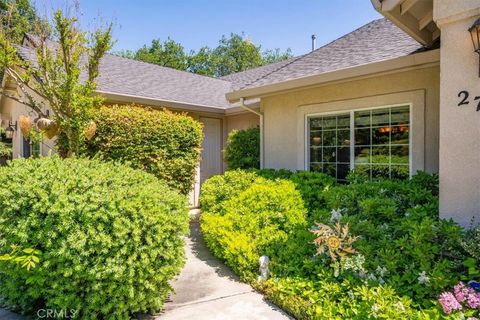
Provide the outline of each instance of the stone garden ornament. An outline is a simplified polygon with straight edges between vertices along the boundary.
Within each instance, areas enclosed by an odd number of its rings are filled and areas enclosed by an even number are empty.
[[[259,274],[258,281],[263,281],[268,279],[269,277],[270,272],[269,269],[269,257],[267,256],[261,256],[259,259]]]

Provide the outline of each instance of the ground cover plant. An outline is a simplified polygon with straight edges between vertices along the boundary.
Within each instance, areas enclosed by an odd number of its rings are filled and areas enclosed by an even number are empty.
[[[181,269],[184,263],[183,237],[188,231],[188,213],[185,196],[181,195],[150,174],[121,165],[92,160],[71,158],[63,160],[53,156],[45,158],[13,160],[6,167],[0,167],[0,259],[0,296],[4,297],[9,306],[26,313],[35,313],[38,309],[75,310],[75,317],[79,319],[128,319],[136,312],[159,311],[171,289],[169,282]]]
[[[470,252],[476,252],[474,241],[479,234],[475,231],[466,233],[455,222],[438,219],[438,177],[419,172],[409,180],[389,180],[369,181],[360,173],[350,173],[348,184],[339,185],[329,177],[319,173],[266,170],[247,171],[233,170],[204,182],[200,201],[202,208],[201,227],[208,247],[239,275],[296,318],[304,319],[459,319],[478,316],[480,304],[476,304],[477,293],[466,282],[478,279],[478,259]],[[270,256],[271,279],[257,282],[258,258],[263,255]],[[468,288],[457,304],[448,299],[448,291],[459,292],[460,280]],[[287,216],[297,222],[287,227],[277,219]]]

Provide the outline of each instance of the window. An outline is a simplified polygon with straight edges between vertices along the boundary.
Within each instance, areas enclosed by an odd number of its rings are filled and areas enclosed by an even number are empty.
[[[410,173],[409,162],[410,151],[409,147],[410,135],[410,106],[402,106],[368,110],[355,111],[341,114],[309,117],[308,121],[309,131],[309,170],[323,172],[334,177],[340,182],[344,181],[350,169],[365,172],[371,179],[380,177],[389,178],[408,178]]]

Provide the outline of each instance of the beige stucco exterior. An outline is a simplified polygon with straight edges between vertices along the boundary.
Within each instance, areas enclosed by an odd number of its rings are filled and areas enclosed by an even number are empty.
[[[480,222],[480,179],[480,112],[476,112],[478,101],[474,100],[476,96],[480,96],[479,57],[475,52],[468,29],[480,15],[480,1],[474,0],[451,1],[447,0],[434,0],[434,19],[441,31],[441,54],[440,103],[440,216],[447,218],[452,218],[466,227],[470,224],[472,217],[476,217],[476,223]],[[463,90],[469,92],[468,104],[460,106],[459,92]]]
[[[412,109],[412,158],[411,171],[424,170],[430,172],[438,172],[439,118],[439,66],[424,68],[347,82],[325,85],[273,95],[262,98],[261,103],[261,108],[265,116],[264,132],[265,146],[265,168],[285,168],[295,170],[307,169],[305,158],[306,136],[305,119],[310,114],[327,113],[385,106],[410,104]]]

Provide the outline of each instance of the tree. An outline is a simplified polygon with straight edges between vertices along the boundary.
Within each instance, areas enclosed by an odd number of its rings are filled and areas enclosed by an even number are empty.
[[[187,65],[188,55],[185,53],[182,45],[169,38],[162,43],[159,39],[154,39],[149,47],[145,45],[134,53],[128,50],[120,53],[121,56],[151,63],[180,70],[187,70]]]
[[[218,46],[214,49],[213,54],[216,58],[217,65],[216,68],[216,76],[221,77],[233,73],[242,71],[263,65],[263,61],[259,46],[255,46],[249,39],[237,34],[232,33],[229,38],[222,36]]]
[[[291,50],[289,47],[285,52],[281,52],[279,48],[277,48],[273,50],[267,50],[262,53],[262,57],[264,64],[269,64],[278,62],[286,60],[292,57],[293,57],[293,55]]]
[[[10,21],[6,20],[2,20],[2,29],[6,30],[9,34],[9,38],[15,43],[20,43],[26,33],[34,33],[34,26],[41,20],[38,16],[35,9],[31,4],[29,0],[0,0],[0,15],[5,16],[10,14]]]
[[[204,46],[196,52],[193,50],[186,54],[182,45],[169,38],[163,43],[159,40],[153,40],[151,46],[145,46],[135,51],[129,50],[117,53],[121,56],[147,62],[180,70],[209,76],[220,77],[233,73],[243,71],[260,66],[284,60],[292,57],[292,51],[289,49],[282,53],[279,49],[261,51],[261,46],[257,46],[249,39],[243,35],[231,33],[229,37],[222,36],[218,44],[214,49]]]
[[[38,116],[36,124],[38,129],[51,135],[58,132],[57,147],[59,152],[62,156],[67,157],[80,152],[86,138],[91,138],[95,131],[95,124],[91,122],[93,111],[103,103],[103,98],[95,94],[96,82],[100,60],[112,46],[111,24],[104,29],[98,29],[89,36],[79,28],[76,17],[68,18],[60,11],[55,12],[52,25],[46,24],[36,24],[38,36],[32,39],[35,45],[35,56],[34,61],[22,60],[17,51],[11,22],[16,9],[12,7],[2,15],[2,27],[0,31],[0,66],[4,71],[9,80],[14,82],[22,93],[21,97],[3,90],[1,94],[25,105],[34,111]],[[52,119],[48,119],[47,109],[53,110]]]

